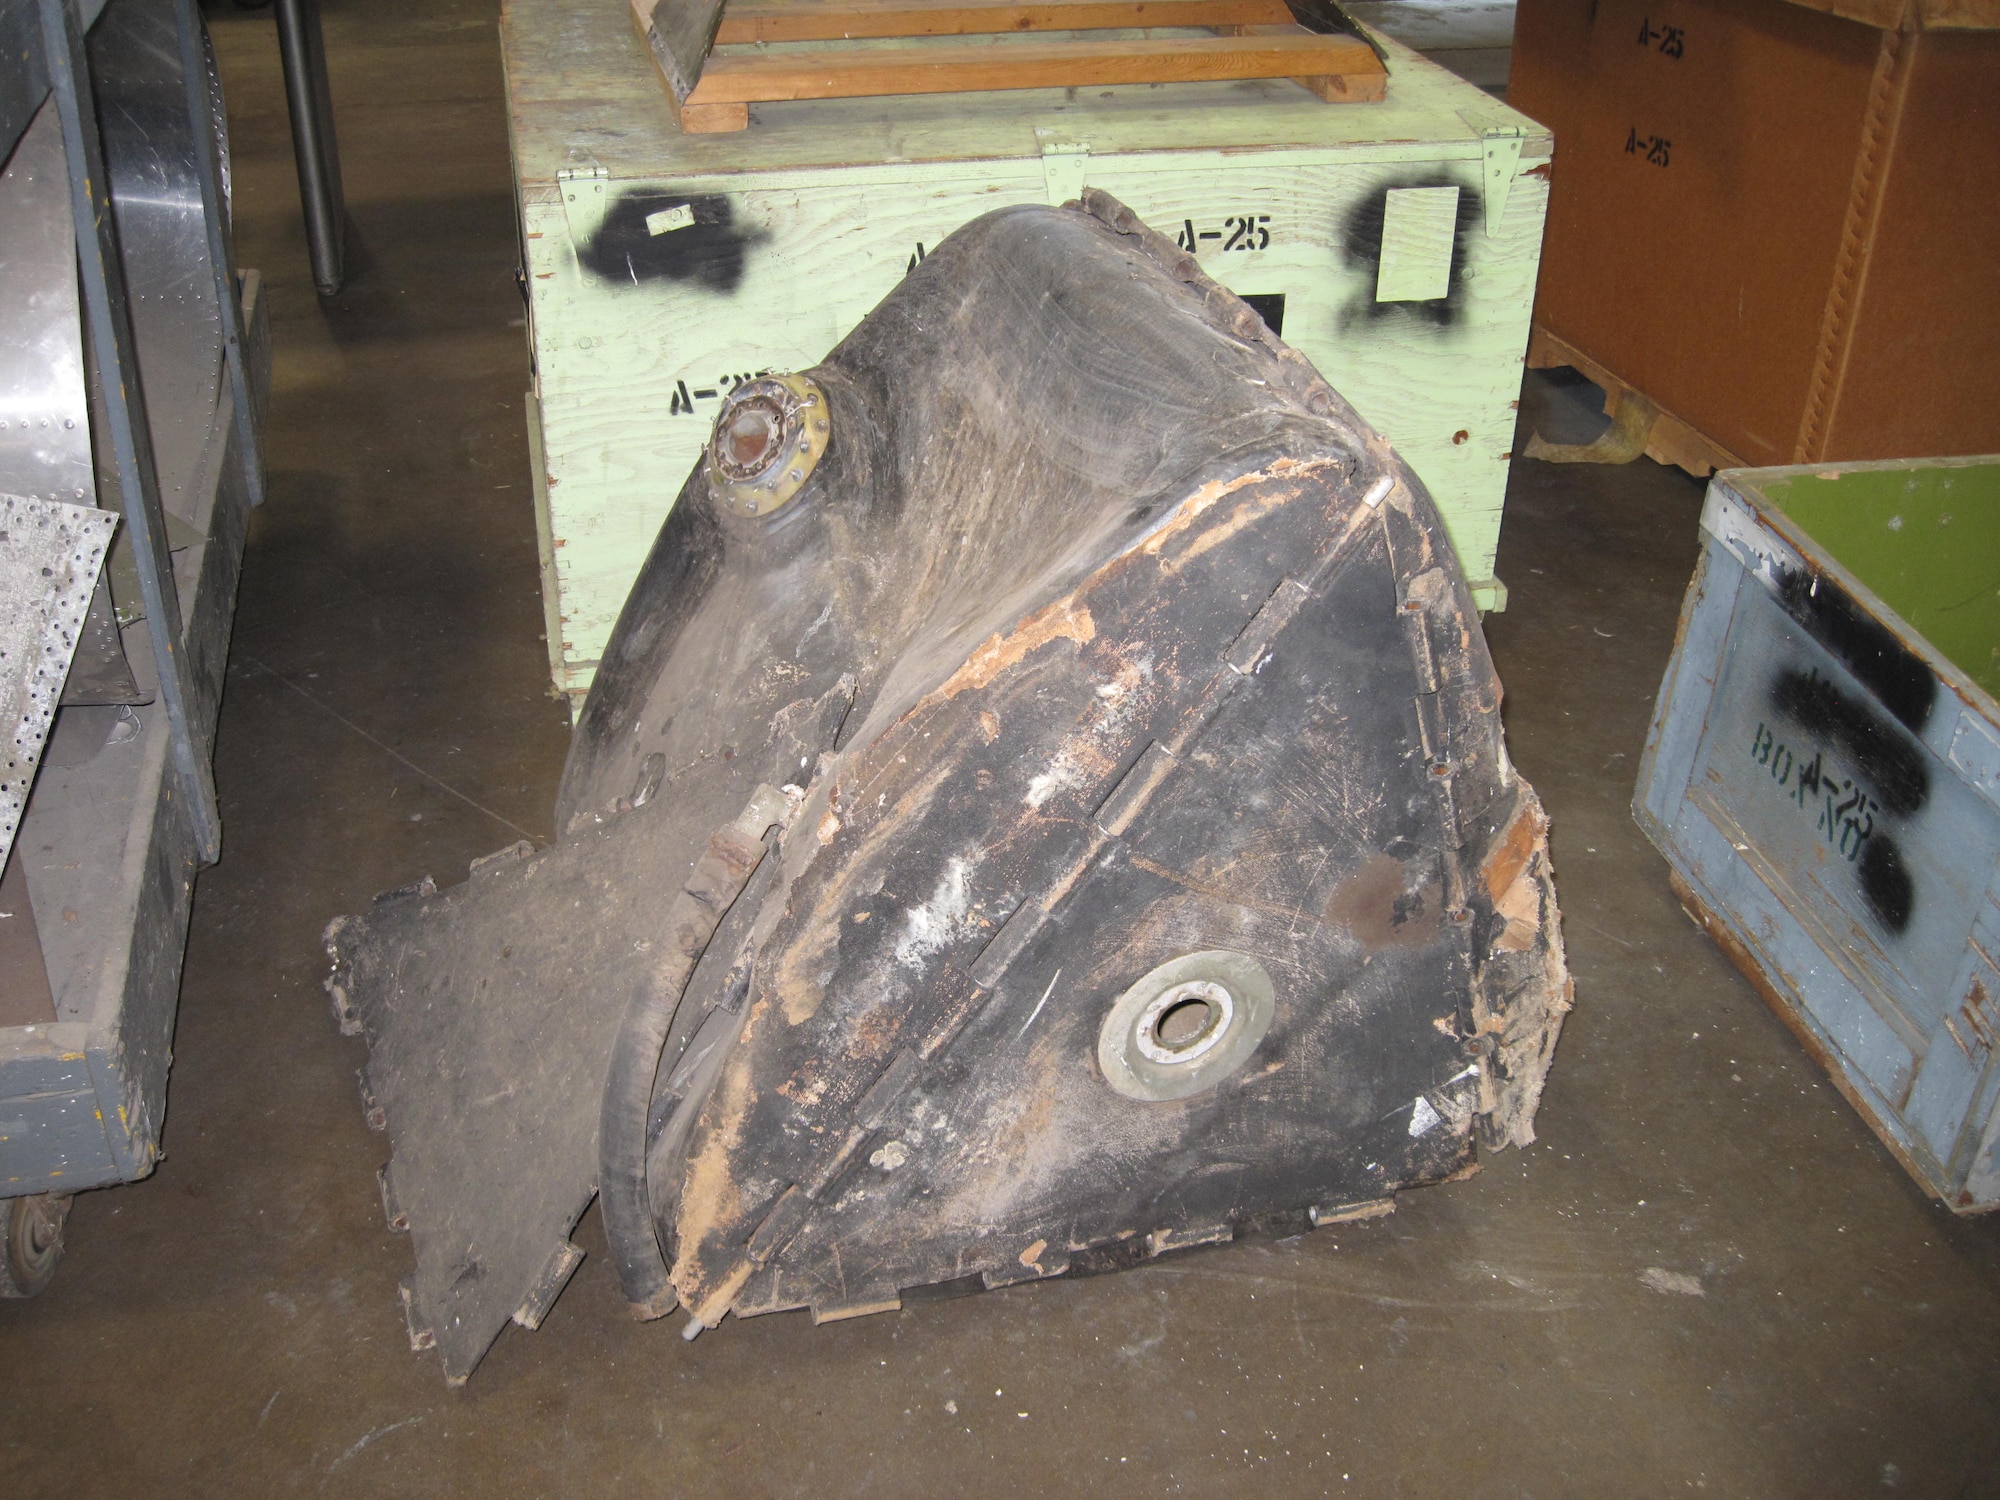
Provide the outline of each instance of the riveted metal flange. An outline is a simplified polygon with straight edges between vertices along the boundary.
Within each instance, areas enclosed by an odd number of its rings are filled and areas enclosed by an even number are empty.
[[[830,439],[830,413],[823,393],[810,379],[798,374],[760,376],[733,389],[718,415],[706,455],[706,469],[715,497],[729,513],[750,516],[766,516],[791,502],[813,472]]]
[[[1273,1016],[1274,990],[1267,972],[1252,956],[1228,950],[1209,950],[1183,955],[1153,969],[1119,997],[1100,1026],[1098,1064],[1111,1087],[1126,1097],[1148,1101],[1176,1100],[1207,1090],[1242,1068],[1261,1042]]]

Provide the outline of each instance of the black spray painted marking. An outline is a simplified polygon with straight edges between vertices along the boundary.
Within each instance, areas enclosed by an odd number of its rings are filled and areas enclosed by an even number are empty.
[[[698,409],[702,403],[719,403],[738,387],[752,380],[773,374],[773,370],[767,369],[732,372],[713,378],[712,383],[690,386],[686,377],[676,380],[670,396],[669,416],[698,415],[707,418],[708,414]]]
[[[1649,17],[1643,19],[1637,38],[1640,48],[1657,51],[1668,58],[1678,61],[1684,57],[1686,40],[1684,27],[1670,25],[1652,26]]]
[[[1857,781],[1826,765],[1824,752],[1814,749],[1810,760],[1778,737],[1768,725],[1760,721],[1752,737],[1751,760],[1766,771],[1799,810],[1814,814],[1816,828],[1831,848],[1851,863],[1857,862],[1868,840],[1875,834],[1879,805]]]
[[[1185,252],[1196,253],[1212,249],[1224,252],[1264,250],[1271,246],[1270,214],[1247,213],[1208,220],[1183,219],[1174,241]]]
[[[1862,892],[1870,907],[1888,930],[1897,934],[1905,930],[1915,907],[1914,881],[1894,840],[1884,837],[1870,841],[1864,850],[1857,869]]]
[[[749,248],[767,238],[762,232],[736,226],[732,201],[723,195],[693,196],[668,192],[630,192],[616,201],[579,259],[586,270],[608,281],[638,284],[659,280],[692,282],[715,292],[734,293],[742,280]]]
[[[1930,789],[1930,770],[1923,751],[1902,729],[1877,713],[1865,699],[1850,697],[1817,673],[1784,668],[1773,677],[1769,699],[1775,712],[1823,742],[1832,742],[1851,761],[1885,810],[1900,817],[1913,814],[1927,802]]]
[[[1843,777],[1836,768],[1826,764],[1825,751],[1813,749],[1809,761],[1760,721],[1753,736],[1751,760],[1765,769],[1796,807],[1815,816],[1815,829],[1853,869],[1864,899],[1881,924],[1892,933],[1903,932],[1915,907],[1914,881],[1892,836],[1877,824],[1877,814],[1886,811],[1853,777]]]
[[[1360,324],[1398,317],[1413,317],[1445,328],[1455,325],[1464,313],[1466,261],[1476,227],[1483,221],[1483,201],[1478,190],[1442,173],[1388,183],[1349,211],[1340,229],[1339,241],[1345,265],[1365,276],[1367,284],[1340,310],[1339,325],[1344,332]],[[1458,198],[1447,292],[1443,297],[1421,301],[1376,302],[1375,298],[1388,196],[1391,191],[1429,188],[1458,188]]]
[[[1929,765],[1921,746],[1900,726],[1876,712],[1867,700],[1850,696],[1817,673],[1783,667],[1771,680],[1770,701],[1775,713],[1821,743],[1830,743],[1856,768],[1856,778],[1839,778],[1816,749],[1808,763],[1759,725],[1751,755],[1790,791],[1797,806],[1815,810],[1818,831],[1853,865],[1864,900],[1890,933],[1904,932],[1916,907],[1915,881],[1893,837],[1877,824],[1876,813],[1905,818],[1925,807],[1932,787]]]
[[[1635,127],[1628,127],[1628,136],[1624,148],[1625,154],[1638,156],[1650,164],[1664,168],[1671,165],[1672,140],[1656,135],[1640,137]]]
[[[1914,732],[1923,730],[1937,696],[1936,676],[1922,660],[1832,581],[1801,570],[1779,568],[1776,579],[1779,597],[1786,612],[1853,673],[1887,709]]]

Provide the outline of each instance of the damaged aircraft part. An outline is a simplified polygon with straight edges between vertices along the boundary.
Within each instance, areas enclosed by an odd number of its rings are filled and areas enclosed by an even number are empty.
[[[388,1209],[413,1235],[410,1326],[463,1379],[510,1316],[533,1327],[577,1261],[567,1235],[595,1190],[633,1313],[688,1309],[690,1335],[725,1316],[806,1307],[820,1320],[897,1306],[904,1290],[944,1283],[992,1286],[1133,1262],[1260,1225],[1328,1222],[1384,1210],[1398,1189],[1461,1172],[1475,1145],[1525,1144],[1568,995],[1541,807],[1505,757],[1497,684],[1466,585],[1424,489],[1390,449],[1257,315],[1115,201],[1091,192],[1079,207],[1001,209],[942,243],[818,368],[739,387],[634,586],[574,735],[551,849],[498,860],[452,891],[414,890],[329,929],[336,1008],[369,1038],[368,1105],[391,1134]]]

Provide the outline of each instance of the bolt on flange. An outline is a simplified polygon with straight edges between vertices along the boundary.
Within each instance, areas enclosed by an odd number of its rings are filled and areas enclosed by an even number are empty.
[[[830,440],[830,414],[823,392],[808,378],[799,374],[764,376],[743,383],[730,393],[719,414],[706,453],[705,466],[713,494],[730,514],[765,517],[786,505],[796,496],[814,470]]]

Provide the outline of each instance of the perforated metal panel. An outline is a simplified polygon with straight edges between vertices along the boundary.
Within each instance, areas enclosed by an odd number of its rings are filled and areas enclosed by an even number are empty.
[[[4,864],[15,835],[116,522],[113,514],[91,507],[0,494],[0,712],[7,727],[4,762],[0,762],[0,864]]]

